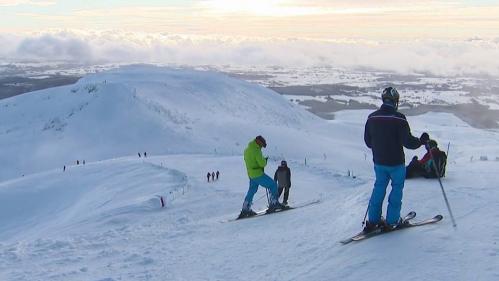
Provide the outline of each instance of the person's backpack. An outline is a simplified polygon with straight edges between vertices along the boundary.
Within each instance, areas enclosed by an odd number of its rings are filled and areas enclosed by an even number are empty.
[[[437,170],[436,172],[434,166],[431,167],[431,172],[429,176],[433,178],[441,177],[445,177],[447,160],[447,156],[444,151],[439,151],[432,154]]]

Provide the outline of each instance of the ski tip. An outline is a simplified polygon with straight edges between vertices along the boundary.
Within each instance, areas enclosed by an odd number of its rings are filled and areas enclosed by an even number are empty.
[[[340,244],[343,245],[349,244],[349,243],[354,241],[350,238],[347,239],[339,241]]]

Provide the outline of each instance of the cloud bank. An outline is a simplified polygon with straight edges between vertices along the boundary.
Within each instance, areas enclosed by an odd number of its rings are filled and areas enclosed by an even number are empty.
[[[87,32],[66,31],[62,32],[48,32],[27,36],[0,34],[0,44],[5,47],[0,50],[0,61],[66,61],[85,64],[112,63],[166,63],[188,65],[259,65],[304,66],[327,65],[340,68],[353,69],[360,68],[395,72],[403,74],[424,73],[447,76],[484,75],[499,76],[499,39],[439,40],[408,40],[404,41],[342,40],[273,39],[200,36],[186,36],[156,33],[152,34],[110,31],[106,32]]]

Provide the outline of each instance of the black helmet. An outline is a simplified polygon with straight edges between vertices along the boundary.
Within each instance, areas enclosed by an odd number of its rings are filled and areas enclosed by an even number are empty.
[[[394,103],[394,104],[398,104],[399,100],[399,94],[397,90],[395,88],[391,87],[388,87],[383,90],[382,97],[383,102],[390,101]]]
[[[281,166],[287,166],[287,162],[284,160],[281,161]]]
[[[435,140],[429,140],[427,143],[427,148],[430,149],[435,148],[439,145],[438,144]]]
[[[263,147],[266,148],[266,140],[260,135],[255,138],[255,139],[258,144]]]

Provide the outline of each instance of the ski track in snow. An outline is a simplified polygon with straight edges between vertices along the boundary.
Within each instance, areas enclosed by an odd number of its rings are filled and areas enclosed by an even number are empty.
[[[402,212],[416,210],[418,220],[442,214],[445,219],[437,224],[390,233],[357,243],[341,245],[339,241],[360,231],[362,219],[371,193],[373,178],[371,154],[364,146],[362,136],[367,111],[346,111],[337,113],[335,120],[314,126],[315,119],[296,114],[302,125],[290,124],[283,131],[274,124],[268,124],[269,146],[264,152],[272,157],[266,172],[271,176],[284,155],[292,171],[290,205],[321,198],[321,203],[290,211],[248,220],[221,223],[238,215],[249,184],[241,155],[248,136],[239,136],[242,121],[205,147],[211,153],[193,154],[200,151],[169,151],[177,154],[150,154],[148,158],[122,157],[88,162],[84,165],[69,165],[65,173],[49,164],[43,171],[0,182],[0,280],[80,280],[103,281],[128,280],[364,280],[374,275],[382,280],[498,280],[499,241],[499,209],[496,173],[499,160],[479,161],[480,156],[499,157],[498,132],[473,129],[450,114],[431,113],[409,119],[414,135],[427,131],[438,140],[442,150],[451,142],[446,178],[442,179],[458,225],[457,229],[453,229],[437,180],[417,179],[406,181]],[[148,110],[134,113],[168,116],[177,123],[193,122],[202,115],[177,113],[154,93],[163,84],[154,84],[149,88],[143,85],[140,102]],[[215,136],[198,123],[193,128],[202,136],[183,144],[187,148],[201,143],[204,136]],[[186,91],[194,100],[199,88],[218,77],[197,75],[199,83]],[[192,79],[189,74],[170,71],[167,83],[179,87],[184,79]],[[260,189],[255,196],[254,209],[259,210],[266,207],[265,191]],[[222,79],[230,90],[245,96],[247,84],[236,84]],[[272,111],[269,116],[287,116],[281,110],[297,110],[285,106],[280,109],[270,107],[260,112]],[[206,183],[206,173],[218,170],[222,173],[219,181]],[[54,120],[52,124],[67,133],[72,121]],[[232,146],[228,151],[213,151],[211,145],[218,141]],[[77,85],[91,85],[95,79],[116,79],[111,75],[84,79]],[[244,106],[224,96],[219,99],[242,111]],[[197,135],[181,134],[169,148]],[[416,151],[406,151],[406,159],[425,153],[423,148]],[[230,134],[238,134],[236,143],[226,141]],[[166,198],[166,208],[160,208],[159,196]],[[27,131],[21,126],[11,128],[11,132]],[[134,73],[129,78],[136,87],[140,82],[134,81]],[[96,105],[90,102],[81,113]],[[175,103],[187,102],[171,96]],[[193,107],[185,104],[179,108],[188,109]],[[142,117],[134,116],[139,125]],[[11,139],[3,139],[5,146]],[[3,102],[12,105],[12,99]],[[136,146],[124,147],[136,150]]]

